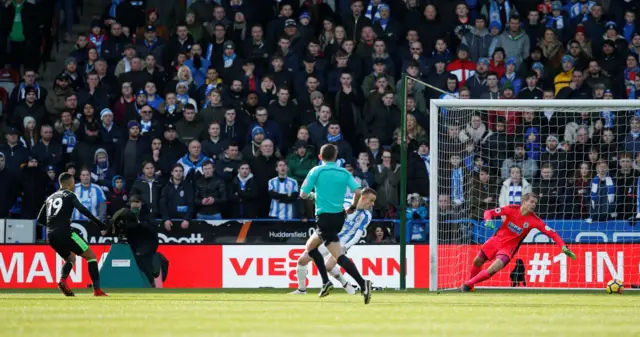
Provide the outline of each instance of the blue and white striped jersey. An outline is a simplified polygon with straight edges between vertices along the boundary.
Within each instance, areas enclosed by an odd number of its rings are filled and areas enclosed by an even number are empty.
[[[84,188],[81,183],[75,184],[74,192],[80,201],[94,216],[99,217],[99,208],[100,204],[106,202],[106,197],[100,186],[92,183],[88,188]],[[76,209],[73,213],[72,220],[86,220],[88,219],[84,216]]]
[[[350,207],[353,203],[353,201],[355,194],[348,186],[347,188],[344,199],[343,207],[346,209]],[[359,184],[363,187],[368,187],[365,181],[362,181],[362,179],[358,177],[354,176],[354,178],[358,184]]]
[[[268,186],[268,190],[276,192],[280,194],[286,194],[299,192],[298,182],[292,178],[286,177],[282,182],[278,176],[269,180]],[[272,199],[271,202],[269,216],[283,220],[294,219],[295,207],[294,203],[285,203]]]
[[[360,237],[356,237],[359,230],[363,232],[363,237],[366,233],[366,229],[370,222],[372,217],[370,212],[367,210],[356,210],[355,212],[347,216],[346,220],[338,236],[340,243],[345,249],[349,249],[353,245],[359,241]]]

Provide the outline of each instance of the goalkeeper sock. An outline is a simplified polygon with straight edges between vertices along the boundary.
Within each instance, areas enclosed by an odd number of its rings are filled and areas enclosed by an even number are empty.
[[[344,287],[346,286],[348,282],[347,281],[340,271],[340,269],[336,266],[330,271],[330,275],[339,281],[342,286]]]
[[[488,270],[481,270],[476,276],[472,278],[468,281],[465,284],[470,287],[474,287],[476,284],[484,281],[490,278],[492,275],[489,274]]]
[[[67,261],[63,266],[60,278],[61,281],[66,281],[73,267],[73,263]]]
[[[324,260],[317,248],[308,252],[310,257],[312,258],[315,264],[322,279],[323,284],[325,284],[329,282],[329,280]]]
[[[306,282],[307,270],[307,266],[299,265],[298,265],[296,270],[296,274],[298,281],[298,289],[302,291],[306,291]]]
[[[343,254],[337,260],[338,264],[357,282],[360,287],[360,289],[364,289],[365,287],[365,282],[364,280],[357,269],[354,263]]]
[[[478,267],[474,265],[472,265],[472,266],[469,279],[471,279],[475,277],[482,269],[481,267]]]
[[[100,289],[100,278],[98,266],[96,259],[90,259],[92,260],[87,260],[89,274],[92,281],[93,287],[95,289]]]

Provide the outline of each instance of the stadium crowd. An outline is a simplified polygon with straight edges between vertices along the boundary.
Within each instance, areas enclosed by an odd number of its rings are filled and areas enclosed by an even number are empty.
[[[167,219],[183,219],[183,229],[191,219],[265,218],[312,218],[314,207],[297,196],[308,170],[320,164],[316,154],[321,146],[331,142],[339,148],[339,163],[379,193],[374,210],[376,218],[397,218],[399,199],[409,197],[409,219],[426,219],[430,175],[440,178],[439,217],[464,214],[479,219],[485,209],[521,201],[520,196],[531,190],[541,195],[541,217],[602,220],[635,218],[637,179],[640,168],[640,114],[633,112],[553,112],[480,111],[463,114],[452,111],[428,111],[430,99],[637,99],[640,86],[638,55],[640,48],[640,4],[632,0],[517,0],[228,0],[144,1],[112,0],[84,34],[79,34],[52,88],[43,88],[38,81],[40,52],[32,45],[41,30],[35,5],[25,0],[11,0],[0,7],[0,40],[0,49],[0,62],[22,73],[22,81],[12,91],[0,96],[4,128],[0,150],[0,217],[34,218],[46,196],[56,189],[56,174],[69,171],[77,177],[76,195],[101,218],[121,208],[132,194],[140,195],[153,214],[168,226]],[[399,195],[400,116],[402,104],[400,75],[404,72],[429,84],[407,82],[408,196]],[[442,172],[429,172],[429,133],[438,131]],[[440,130],[429,129],[429,113],[439,113]],[[376,241],[386,240],[376,229]]]

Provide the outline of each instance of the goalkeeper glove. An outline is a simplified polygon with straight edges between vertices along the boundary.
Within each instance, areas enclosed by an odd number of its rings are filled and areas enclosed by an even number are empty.
[[[485,220],[484,226],[487,228],[491,229],[495,229],[495,226],[492,220]]]
[[[563,246],[562,249],[563,253],[568,256],[573,260],[576,260],[576,256],[567,246]]]

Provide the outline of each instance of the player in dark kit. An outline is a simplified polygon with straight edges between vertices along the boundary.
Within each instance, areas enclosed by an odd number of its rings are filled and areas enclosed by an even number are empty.
[[[533,193],[526,193],[522,198],[522,205],[509,205],[493,210],[484,211],[485,226],[492,227],[492,218],[502,216],[504,220],[501,226],[494,235],[482,247],[474,259],[469,280],[464,283],[459,289],[463,292],[473,291],[475,285],[490,278],[496,273],[505,267],[516,253],[521,243],[532,229],[536,229],[551,238],[562,250],[564,254],[575,260],[576,256],[565,244],[561,237],[534,213],[539,197]],[[482,270],[483,263],[494,260],[487,270]]]
[[[58,286],[65,296],[75,296],[67,284],[66,280],[76,261],[76,255],[83,257],[87,262],[90,276],[93,284],[94,296],[108,296],[100,288],[99,272],[95,254],[84,240],[75,233],[71,232],[71,218],[75,208],[83,215],[100,227],[103,233],[106,229],[106,225],[91,213],[78,199],[73,191],[75,183],[73,175],[63,172],[59,177],[60,189],[47,198],[40,211],[37,219],[39,223],[46,225],[47,229],[47,239],[50,246],[65,260]]]

